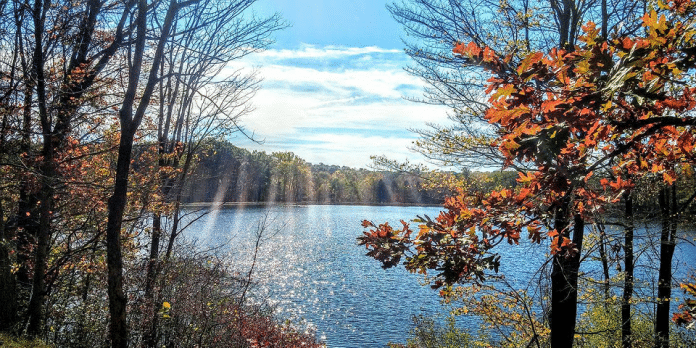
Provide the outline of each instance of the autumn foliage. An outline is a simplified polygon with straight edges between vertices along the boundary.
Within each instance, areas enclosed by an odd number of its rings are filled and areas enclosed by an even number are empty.
[[[446,201],[443,212],[434,219],[419,217],[417,234],[405,223],[398,230],[386,224],[362,223],[369,230],[358,239],[385,268],[395,266],[404,258],[403,265],[410,270],[428,275],[433,287],[451,286],[458,283],[484,281],[486,273],[497,270],[499,264],[494,247],[500,243],[517,244],[523,236],[535,243],[549,241],[550,254],[559,259],[570,259],[582,252],[582,227],[571,237],[573,227],[579,223],[592,223],[608,204],[618,202],[623,194],[635,186],[634,178],[649,175],[659,176],[667,186],[677,179],[677,167],[694,164],[696,137],[696,119],[692,114],[696,107],[695,88],[690,85],[696,62],[694,17],[696,6],[693,2],[680,0],[657,4],[642,17],[643,26],[641,35],[601,38],[599,29],[591,22],[584,25],[579,45],[545,52],[532,52],[519,59],[511,55],[502,56],[487,47],[480,47],[474,43],[457,43],[452,52],[466,63],[481,67],[492,77],[486,82],[489,107],[485,115],[486,120],[497,129],[497,136],[491,143],[504,157],[506,167],[518,162],[532,169],[519,173],[516,188],[504,188],[486,192],[460,192]],[[686,314],[679,320],[691,320]]]
[[[186,227],[179,224],[182,183],[195,165],[194,142],[208,137],[225,135],[238,128],[235,119],[248,111],[247,103],[257,87],[254,75],[237,72],[230,77],[218,78],[217,73],[231,61],[267,47],[270,34],[284,26],[278,15],[250,18],[244,15],[253,1],[39,1],[28,3],[0,1],[0,178],[0,332],[6,345],[6,335],[42,339],[58,347],[112,346],[240,346],[317,345],[313,336],[279,323],[269,310],[262,311],[243,300],[252,276],[236,280],[233,268],[212,267],[214,259],[204,252],[184,247],[181,236]],[[196,102],[205,99],[215,106],[215,113]],[[176,62],[181,60],[200,70],[188,69]],[[167,224],[157,226],[153,220],[165,220]]]
[[[673,315],[673,321],[679,325],[686,325],[693,326],[696,319],[696,299],[693,298],[696,297],[696,282],[694,282],[692,277],[692,283],[686,283],[680,285],[684,293],[687,298],[684,303],[679,305],[679,311]]]

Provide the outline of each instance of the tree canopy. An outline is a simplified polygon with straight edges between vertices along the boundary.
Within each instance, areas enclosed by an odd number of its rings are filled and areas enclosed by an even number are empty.
[[[483,281],[488,270],[497,271],[499,263],[494,247],[502,242],[516,244],[525,235],[535,244],[548,239],[553,265],[551,276],[550,341],[552,347],[567,347],[573,345],[579,266],[586,224],[594,223],[610,203],[616,203],[635,186],[635,179],[644,175],[659,175],[665,186],[672,187],[679,167],[693,163],[695,89],[690,84],[696,61],[694,42],[694,4],[688,0],[652,4],[641,18],[643,29],[616,33],[607,39],[593,22],[586,22],[577,41],[569,40],[559,48],[537,51],[532,49],[520,56],[494,45],[485,47],[476,40],[455,44],[451,51],[466,64],[483,68],[488,74],[485,92],[488,96],[483,117],[492,127],[493,135],[487,144],[498,150],[504,167],[523,164],[516,189],[505,188],[488,192],[461,192],[446,200],[443,211],[436,219],[422,218],[415,221],[420,225],[414,232],[404,221],[402,229],[366,221],[362,225],[370,230],[358,239],[369,249],[368,255],[380,260],[385,267],[397,266],[403,257],[406,269],[423,273],[434,272],[428,280],[446,296],[457,283]],[[656,346],[668,346],[668,336],[656,328]],[[669,291],[658,295],[658,305],[669,301]],[[668,288],[672,278],[661,274],[659,282]],[[666,262],[672,258],[667,248],[663,253]]]

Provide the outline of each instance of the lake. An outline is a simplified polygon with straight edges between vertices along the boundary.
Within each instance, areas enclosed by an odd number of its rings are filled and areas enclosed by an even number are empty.
[[[187,234],[207,246],[224,244],[227,255],[243,272],[251,265],[257,226],[264,221],[267,227],[256,265],[254,277],[258,284],[254,293],[276,306],[279,317],[288,319],[311,330],[330,347],[384,347],[389,341],[404,343],[414,315],[447,314],[447,309],[440,304],[437,292],[420,285],[421,276],[409,273],[400,267],[383,271],[378,262],[365,256],[366,249],[357,245],[356,239],[362,232],[361,221],[365,218],[376,223],[389,222],[394,226],[400,226],[399,219],[410,220],[423,213],[434,218],[440,211],[440,207],[314,205],[275,205],[271,206],[243,206],[214,210],[191,226]],[[500,271],[513,283],[524,284],[545,260],[547,245],[530,245],[524,242],[519,246],[505,246],[499,250],[502,255]],[[674,255],[678,271],[685,271],[684,263],[694,264],[694,247],[682,242]],[[584,272],[598,272],[597,266],[583,264]],[[654,260],[644,257],[646,269]],[[473,325],[475,319],[461,318]],[[674,291],[675,296],[680,297],[682,292]]]

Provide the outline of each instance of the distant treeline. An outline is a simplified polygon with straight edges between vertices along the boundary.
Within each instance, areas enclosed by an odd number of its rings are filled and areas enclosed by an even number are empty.
[[[290,152],[276,152],[271,154],[239,148],[225,141],[209,141],[199,155],[194,177],[184,189],[184,202],[275,202],[337,204],[440,204],[443,200],[442,192],[424,187],[424,179],[415,174],[374,171],[341,166],[309,163]]]

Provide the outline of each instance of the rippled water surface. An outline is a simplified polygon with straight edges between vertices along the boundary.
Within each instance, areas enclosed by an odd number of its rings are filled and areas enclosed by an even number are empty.
[[[384,347],[387,342],[404,342],[413,315],[442,311],[436,291],[419,285],[419,276],[410,274],[402,268],[382,270],[378,262],[365,256],[365,248],[357,245],[356,238],[362,231],[361,223],[362,219],[398,224],[399,219],[409,220],[423,214],[436,216],[440,208],[434,207],[339,206],[303,206],[240,207],[215,211],[196,223],[190,233],[210,245],[230,241],[231,257],[238,259],[243,266],[249,266],[253,247],[253,236],[260,221],[267,220],[268,227],[257,263],[255,277],[260,282],[259,289],[278,307],[279,315],[296,321],[304,320],[329,347]]]
[[[409,220],[424,214],[435,217],[441,208],[435,207],[342,206],[317,205],[303,206],[279,205],[266,207],[238,207],[213,211],[193,225],[188,233],[207,245],[225,244],[228,257],[236,262],[243,272],[251,264],[255,232],[259,223],[266,221],[267,227],[256,265],[255,278],[259,283],[255,293],[264,297],[277,306],[279,315],[308,326],[330,347],[384,347],[387,342],[405,342],[408,330],[412,325],[411,316],[421,314],[445,313],[436,292],[419,284],[421,277],[407,272],[402,268],[382,270],[378,262],[365,256],[366,249],[357,245],[356,238],[362,233],[361,220],[366,219],[379,223],[387,221],[398,227],[400,219]],[[501,270],[512,283],[526,282],[545,260],[546,246],[524,245],[499,249],[503,255]],[[687,246],[687,262],[695,262],[693,246]],[[683,261],[684,251],[678,248],[675,258]],[[596,266],[584,265],[586,271],[598,271]]]

